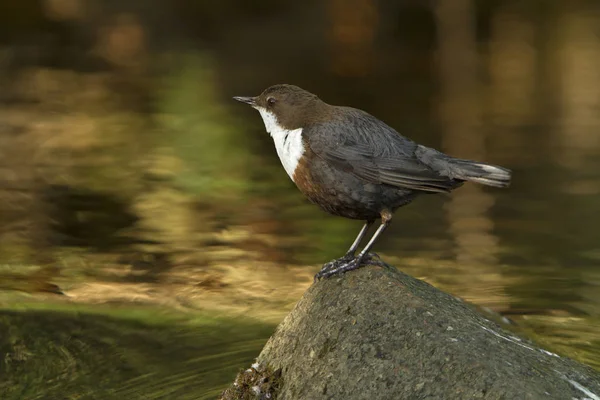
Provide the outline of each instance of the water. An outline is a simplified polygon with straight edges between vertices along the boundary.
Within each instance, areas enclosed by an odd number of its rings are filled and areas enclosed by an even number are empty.
[[[356,0],[352,8],[337,2],[206,5],[183,1],[154,5],[131,2],[46,1],[0,13],[0,241],[0,347],[4,355],[0,388],[6,398],[38,398],[46,393],[65,393],[72,397],[211,398],[257,355],[275,325],[297,301],[322,263],[343,254],[360,228],[360,222],[327,216],[304,200],[286,176],[257,112],[231,100],[232,95],[255,95],[272,83],[292,82],[316,93],[327,102],[363,108],[412,138],[456,156],[495,163],[513,169],[514,182],[508,191],[467,185],[448,196],[424,196],[399,211],[375,250],[388,262],[444,290],[510,317],[521,332],[559,353],[600,368],[600,97],[600,46],[598,6],[590,2],[498,2],[487,10],[468,2],[443,1],[435,11],[403,2]],[[18,380],[26,369],[27,386]]]

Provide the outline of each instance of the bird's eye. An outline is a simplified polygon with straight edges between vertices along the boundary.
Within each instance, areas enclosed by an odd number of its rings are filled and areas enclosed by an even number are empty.
[[[269,97],[267,100],[268,105],[272,106],[273,105],[276,103],[276,99],[272,97]]]

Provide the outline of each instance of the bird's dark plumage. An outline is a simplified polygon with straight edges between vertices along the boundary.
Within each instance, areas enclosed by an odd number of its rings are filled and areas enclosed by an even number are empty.
[[[385,184],[402,188],[430,192],[446,192],[462,183],[445,173],[441,165],[429,165],[427,161],[420,158],[422,147],[401,135],[381,121],[362,111],[350,108],[344,108],[339,121],[331,121],[310,126],[304,131],[311,149],[317,156],[345,171],[349,171],[367,182],[378,184]],[[350,136],[346,134],[346,129],[351,129],[354,134]]]

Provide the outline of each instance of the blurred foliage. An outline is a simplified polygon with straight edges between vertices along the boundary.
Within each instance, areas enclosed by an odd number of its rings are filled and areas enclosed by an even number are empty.
[[[198,54],[180,55],[176,63],[179,67],[174,69],[169,76],[165,77],[158,103],[159,115],[159,128],[166,136],[166,141],[173,146],[175,153],[188,168],[175,176],[175,181],[188,191],[201,196],[202,199],[220,200],[231,199],[235,200],[245,196],[249,186],[248,172],[256,158],[248,150],[248,146],[243,136],[244,131],[236,118],[232,118],[231,110],[220,101],[216,86],[215,70],[208,56]]]

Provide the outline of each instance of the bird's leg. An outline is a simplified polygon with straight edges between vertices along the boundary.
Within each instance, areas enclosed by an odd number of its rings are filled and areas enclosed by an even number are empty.
[[[338,264],[347,262],[355,258],[355,253],[360,244],[364,238],[368,230],[374,222],[374,220],[369,220],[365,222],[365,223],[352,244],[344,256],[324,264],[320,272],[320,273],[335,268]]]
[[[366,234],[369,228],[373,225],[374,221],[375,220],[370,220],[366,221],[356,238],[347,252],[342,258],[347,259],[353,259],[355,255],[355,253]]]
[[[315,280],[322,278],[326,278],[335,274],[346,272],[351,270],[358,269],[364,261],[368,261],[371,257],[369,255],[369,251],[373,246],[376,241],[383,232],[390,224],[392,217],[392,212],[385,210],[381,212],[382,222],[367,244],[358,256],[342,263],[338,263],[334,266],[325,270],[325,267],[315,275]]]

